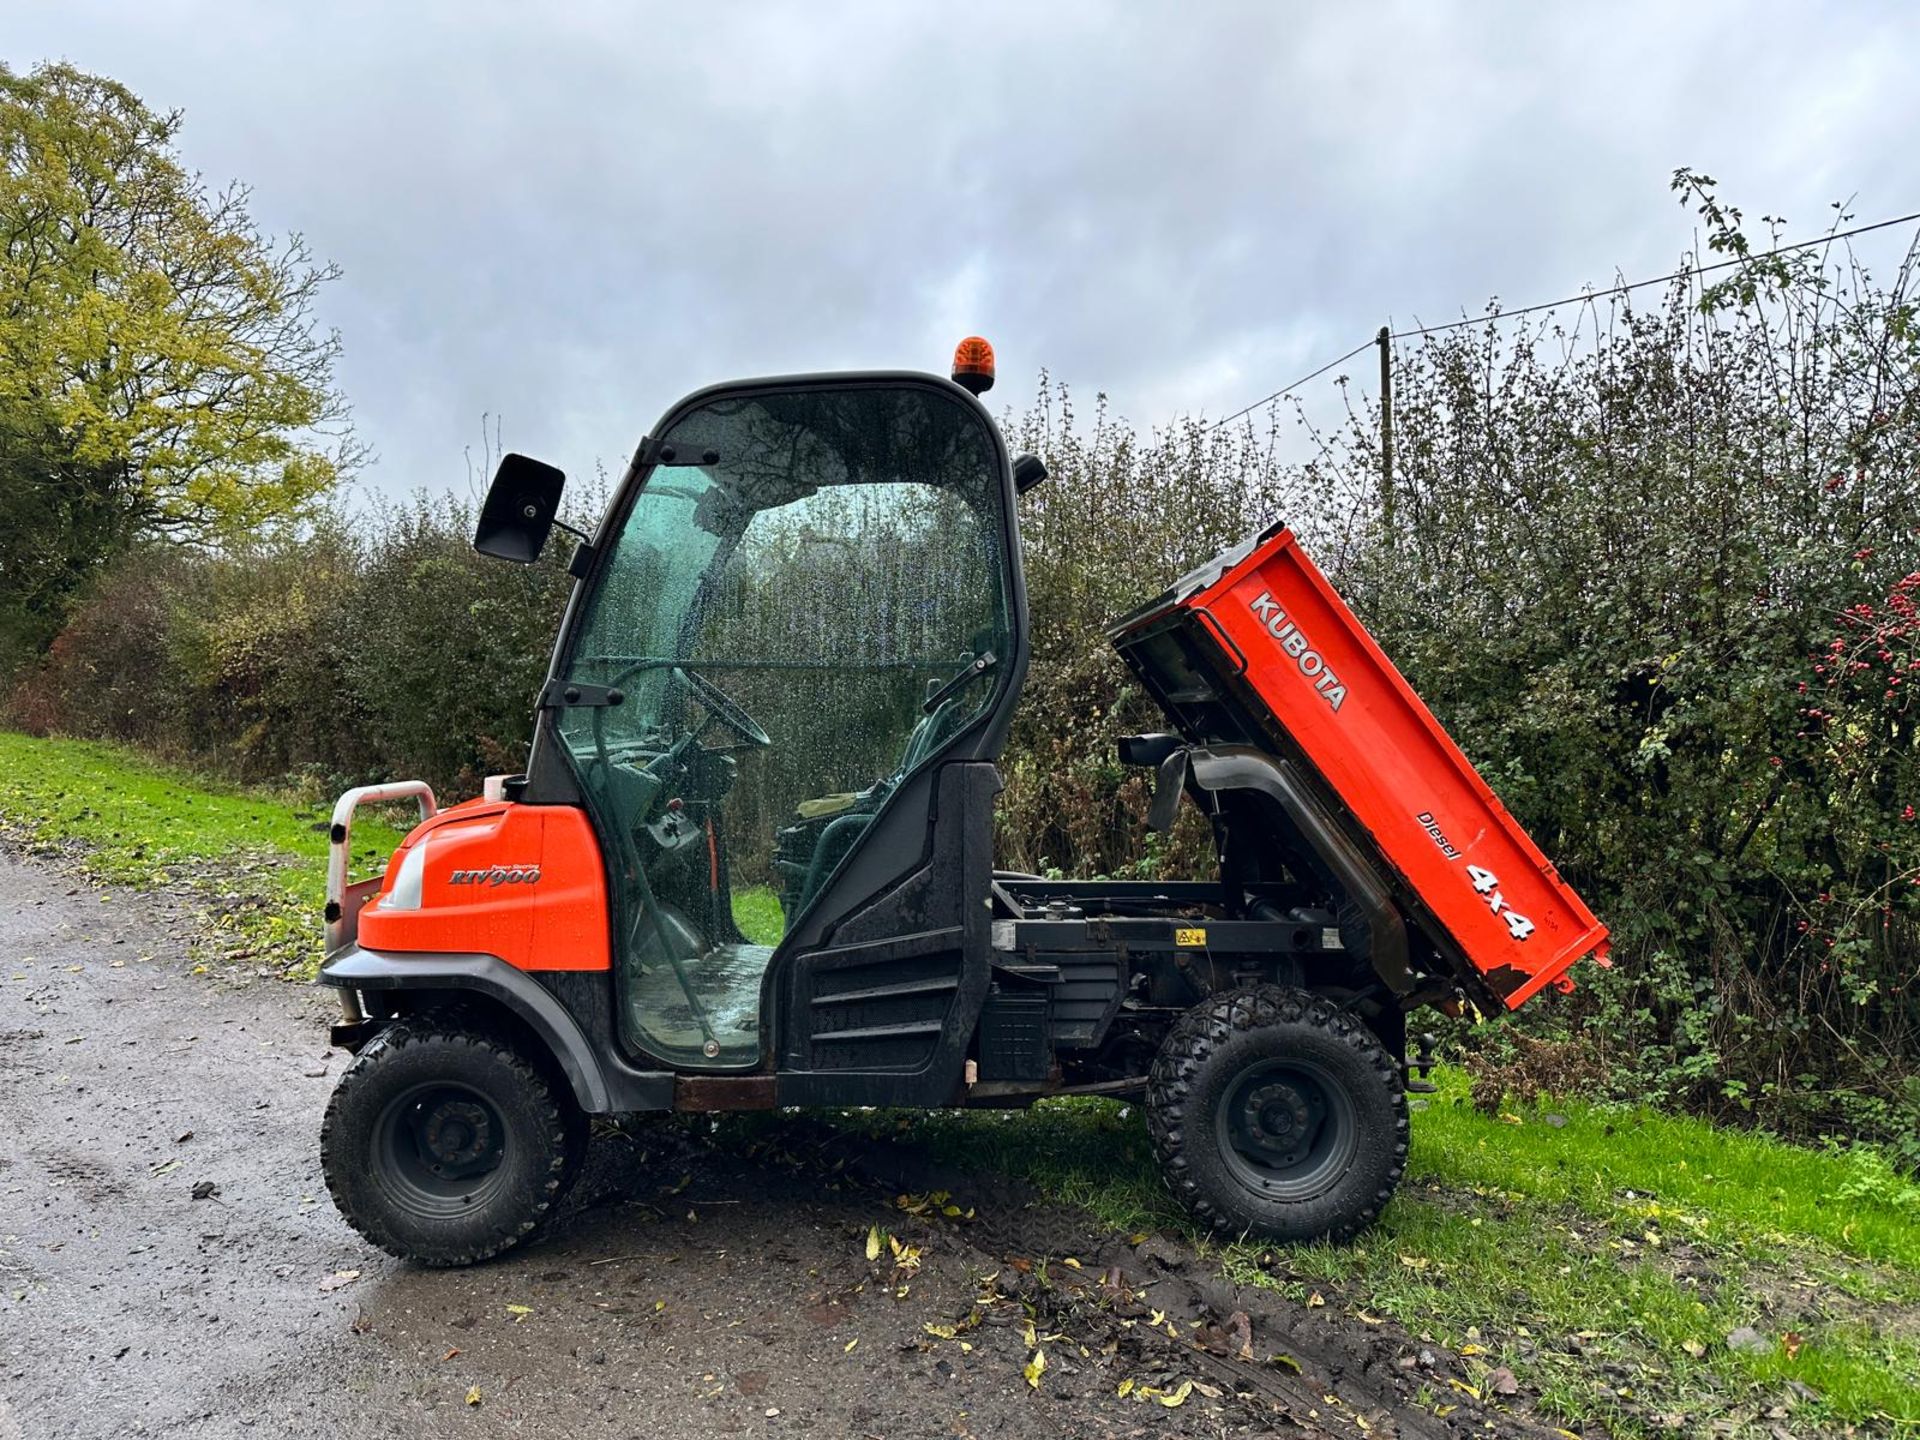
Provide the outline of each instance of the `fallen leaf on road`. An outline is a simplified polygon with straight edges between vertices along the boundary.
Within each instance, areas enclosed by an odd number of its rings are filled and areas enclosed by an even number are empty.
[[[462,1353],[459,1347],[450,1348],[442,1358],[444,1362],[449,1361]]]
[[[1319,1291],[1314,1291],[1309,1296],[1306,1302],[1308,1308],[1316,1308],[1323,1307],[1326,1303],[1323,1295]]]
[[[1171,1408],[1184,1404],[1193,1390],[1193,1381],[1184,1381],[1172,1392],[1155,1397],[1160,1405]]]
[[[529,1315],[533,1313],[532,1307],[520,1304],[508,1304],[505,1308],[508,1313],[514,1317],[514,1323],[521,1323]]]
[[[321,1280],[318,1287],[321,1292],[330,1293],[346,1287],[359,1279],[362,1272],[358,1269],[347,1269],[334,1272]]]
[[[1501,1367],[1490,1372],[1485,1378],[1485,1387],[1496,1394],[1510,1396],[1518,1393],[1519,1387],[1516,1377],[1509,1368]]]
[[[1036,1349],[1023,1367],[1022,1373],[1029,1386],[1037,1390],[1040,1384],[1041,1377],[1047,1366],[1046,1354],[1043,1350]]]
[[[1782,1344],[1786,1354],[1789,1359],[1797,1358],[1804,1342],[1802,1336],[1796,1331],[1786,1331],[1781,1338]]]
[[[865,1251],[866,1259],[870,1262],[877,1260],[881,1252],[882,1244],[879,1228],[876,1223],[870,1229],[866,1242]]]
[[[482,1399],[482,1394],[480,1388],[477,1384],[470,1387],[465,1397],[465,1403],[470,1406],[480,1406]]]
[[[220,1187],[216,1182],[208,1181],[202,1181],[194,1184],[190,1193],[191,1199],[196,1201],[216,1198],[220,1193]]]
[[[857,1346],[859,1342],[858,1336],[854,1339],[849,1341],[843,1348],[843,1353],[851,1353]]]
[[[1250,1361],[1253,1357],[1250,1320],[1246,1312],[1236,1310],[1228,1317],[1226,1332],[1233,1344],[1236,1358]]]

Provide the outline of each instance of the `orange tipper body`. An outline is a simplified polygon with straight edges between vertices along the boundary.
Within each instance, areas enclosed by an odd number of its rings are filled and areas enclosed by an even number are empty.
[[[495,956],[522,970],[605,970],[609,968],[607,897],[601,855],[588,817],[582,809],[477,799],[448,808],[420,824],[404,840],[388,866],[376,897],[359,912],[358,939],[369,950],[402,952],[478,953]]]
[[[1276,529],[1227,554],[1115,629],[1126,633],[1186,617],[1190,652],[1209,655],[1221,679],[1264,724],[1280,752],[1305,763],[1391,868],[1409,915],[1441,952],[1470,963],[1488,992],[1512,1009],[1552,982],[1571,989],[1564,972],[1590,951],[1605,964],[1608,932],[1526,834],[1286,528]],[[1157,687],[1170,714],[1179,719],[1184,708],[1163,680]],[[1115,633],[1124,654],[1129,648],[1125,634]]]

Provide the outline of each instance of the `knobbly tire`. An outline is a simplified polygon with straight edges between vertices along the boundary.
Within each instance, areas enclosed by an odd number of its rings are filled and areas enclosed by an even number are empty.
[[[423,1021],[390,1025],[365,1046],[342,1078],[327,1106],[321,1137],[323,1171],[335,1203],[348,1222],[370,1242],[401,1258],[432,1267],[465,1266],[496,1256],[529,1238],[549,1219],[573,1181],[584,1149],[586,1125],[568,1093],[508,1041],[479,1029]]]
[[[1283,1242],[1347,1239],[1376,1220],[1402,1177],[1408,1152],[1409,1122],[1400,1066],[1362,1020],[1303,990],[1263,984],[1219,994],[1184,1014],[1169,1032],[1151,1068],[1146,1105],[1150,1134],[1169,1187],[1206,1225],[1229,1235],[1252,1233]]]

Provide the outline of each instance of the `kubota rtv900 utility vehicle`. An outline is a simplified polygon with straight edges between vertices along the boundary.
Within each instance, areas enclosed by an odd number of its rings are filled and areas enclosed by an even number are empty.
[[[1119,758],[1155,771],[1152,823],[1166,827],[1183,797],[1211,822],[1218,873],[1200,882],[1057,880],[995,869],[992,828],[1000,756],[1029,658],[1016,497],[1045,476],[1033,456],[1012,457],[977,395],[991,380],[991,350],[966,341],[951,380],[903,372],[792,377],[717,385],[679,402],[640,445],[594,536],[583,537],[525,772],[489,781],[484,796],[443,810],[413,781],[349,791],[334,811],[323,982],[338,989],[345,1013],[333,1037],[357,1056],[329,1103],[322,1140],[326,1178],[342,1213],[376,1245],[431,1265],[470,1263],[516,1245],[549,1217],[579,1165],[588,1115],[809,1106],[1009,1106],[1063,1093],[1140,1097],[1172,1189],[1213,1227],[1291,1240],[1351,1234],[1380,1213],[1407,1154],[1408,1015],[1423,1006],[1515,1007],[1605,942],[1606,933],[1521,831],[1284,528],[1274,527],[1210,562],[1110,628],[1110,638],[1166,716],[1166,731],[1129,738]],[[556,522],[561,472],[509,455],[484,502],[475,546],[510,561],[533,561]],[[378,879],[348,883],[355,806],[416,797],[423,817]]]

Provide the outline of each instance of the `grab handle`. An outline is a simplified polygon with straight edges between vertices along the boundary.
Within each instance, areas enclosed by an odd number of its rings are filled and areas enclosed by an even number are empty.
[[[439,813],[433,791],[425,781],[409,780],[354,788],[342,793],[333,810],[329,832],[330,849],[327,867],[324,950],[329,956],[352,941],[357,933],[358,903],[349,904],[349,900],[364,901],[364,896],[352,895],[350,891],[364,890],[371,894],[377,880],[350,887],[348,881],[351,852],[350,838],[353,814],[359,805],[417,798],[422,822]]]

